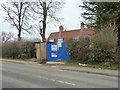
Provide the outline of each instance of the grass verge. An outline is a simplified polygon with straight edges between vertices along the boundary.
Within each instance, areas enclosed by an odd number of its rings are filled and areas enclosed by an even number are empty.
[[[73,66],[86,67],[94,68],[98,69],[98,68],[112,70],[118,70],[118,64],[114,64],[116,63],[113,64],[109,63],[110,62],[102,63],[96,62],[92,62],[86,63],[88,62],[78,61],[80,62],[76,61],[68,60],[66,64],[67,65]],[[78,64],[80,63],[81,64],[86,64],[86,66],[82,66]]]

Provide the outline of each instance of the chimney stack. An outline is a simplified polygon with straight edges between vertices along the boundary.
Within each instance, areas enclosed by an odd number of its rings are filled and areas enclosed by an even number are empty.
[[[59,26],[59,34],[63,34],[62,33],[64,29],[64,27],[63,26]]]
[[[81,31],[85,30],[84,29],[84,25],[85,25],[82,21],[81,26]]]

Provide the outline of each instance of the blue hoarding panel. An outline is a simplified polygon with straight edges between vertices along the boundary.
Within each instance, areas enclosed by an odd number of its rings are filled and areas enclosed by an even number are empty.
[[[46,51],[47,61],[57,61],[57,59],[58,55],[56,58],[57,52],[56,50],[52,50],[53,48],[51,47],[58,44],[52,43],[50,44],[46,44]]]
[[[62,47],[56,47],[59,46],[55,43],[50,43],[46,44],[46,51],[47,61],[58,61],[58,59],[61,59],[61,61],[67,61],[69,59],[67,53],[66,49],[64,48],[67,46],[65,42],[63,42],[62,45]]]
[[[62,47],[59,47],[58,54],[58,58],[62,60],[60,61],[65,61],[69,59],[67,53],[67,52],[65,48],[66,47],[66,43],[62,43]]]

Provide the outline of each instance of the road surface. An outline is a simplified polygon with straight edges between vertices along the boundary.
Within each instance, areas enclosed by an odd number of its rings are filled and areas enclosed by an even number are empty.
[[[47,66],[29,65],[23,64],[19,64],[7,62],[3,62],[2,65],[2,87],[5,88],[118,88],[118,79],[117,77],[113,77],[100,75],[84,73],[79,72],[65,71],[60,70],[55,68],[56,67],[52,68]]]

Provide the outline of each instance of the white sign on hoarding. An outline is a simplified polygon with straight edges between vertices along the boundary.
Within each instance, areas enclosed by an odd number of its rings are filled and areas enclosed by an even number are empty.
[[[59,46],[57,47],[62,47],[62,43],[60,42],[56,44]]]
[[[51,45],[51,57],[57,57],[57,45]]]
[[[51,51],[57,51],[57,45],[51,45]]]
[[[57,57],[57,53],[51,53],[51,57]]]

